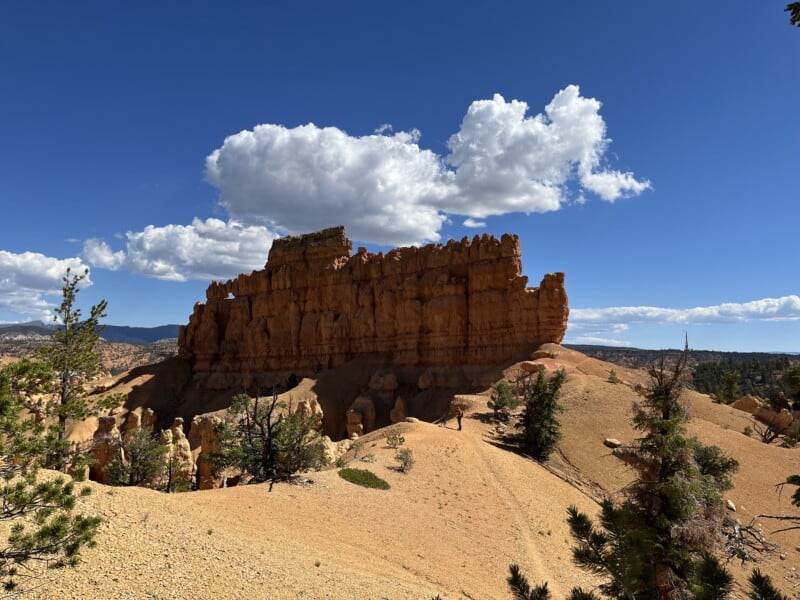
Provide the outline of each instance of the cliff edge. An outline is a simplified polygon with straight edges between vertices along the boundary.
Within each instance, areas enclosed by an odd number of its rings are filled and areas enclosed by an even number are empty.
[[[375,255],[359,247],[355,254],[342,226],[274,241],[265,268],[223,283],[213,282],[207,290],[207,302],[196,304],[188,324],[179,332],[179,355],[192,361],[194,374],[243,375],[276,372],[306,374],[335,367],[355,358],[379,358],[392,364],[414,367],[498,364],[529,352],[545,342],[560,343],[566,331],[568,306],[563,273],[546,274],[537,289],[527,287],[527,277],[521,275],[521,253],[518,235],[504,234],[500,240],[486,234],[447,243],[396,249]]]

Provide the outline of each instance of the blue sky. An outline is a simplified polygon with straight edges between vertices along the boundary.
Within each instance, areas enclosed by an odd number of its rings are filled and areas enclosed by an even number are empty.
[[[681,346],[685,330],[693,348],[800,352],[800,300],[797,234],[800,161],[800,81],[796,75],[800,30],[790,26],[781,1],[675,2],[462,2],[125,3],[0,3],[0,203],[0,322],[45,318],[57,300],[65,266],[91,268],[91,283],[80,295],[83,303],[109,299],[108,323],[144,326],[185,322],[211,278],[225,278],[263,266],[272,238],[342,223],[355,241],[376,249],[491,233],[517,232],[522,238],[524,271],[534,286],[547,271],[565,271],[572,312],[566,342],[618,344],[652,348]]]

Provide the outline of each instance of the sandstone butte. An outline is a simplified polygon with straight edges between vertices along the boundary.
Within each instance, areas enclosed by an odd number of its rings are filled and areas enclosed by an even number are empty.
[[[281,372],[305,375],[339,366],[353,359],[379,357],[395,367],[445,367],[471,365],[497,365],[519,357],[527,358],[541,343],[560,343],[565,333],[569,311],[563,273],[546,273],[538,288],[527,288],[528,277],[521,275],[521,250],[518,236],[506,234],[499,239],[488,235],[420,247],[403,247],[375,255],[360,247],[355,254],[342,226],[274,241],[265,268],[225,282],[212,282],[206,291],[207,302],[196,304],[188,324],[179,333],[179,356],[190,361],[195,379],[205,377],[210,388],[223,389],[246,375]]]

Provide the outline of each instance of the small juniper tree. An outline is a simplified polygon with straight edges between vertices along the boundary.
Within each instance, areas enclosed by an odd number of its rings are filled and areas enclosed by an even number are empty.
[[[560,389],[566,378],[566,374],[563,369],[557,370],[548,381],[545,367],[540,365],[536,379],[524,386],[524,393],[525,411],[519,426],[524,428],[524,447],[536,460],[546,460],[553,451],[561,435],[561,427],[556,415],[564,410],[558,402],[558,397]]]
[[[319,432],[322,426],[319,415],[307,416],[295,411],[289,406],[287,411],[278,421],[275,428],[275,437],[277,449],[277,458],[276,473],[278,477],[287,477],[295,473],[302,472],[317,468],[321,465],[323,458],[322,440]]]
[[[46,379],[40,363],[22,361],[0,370],[0,520],[10,523],[10,528],[6,530],[7,539],[0,552],[0,581],[6,591],[15,589],[22,574],[20,567],[34,561],[46,561],[51,568],[76,565],[81,548],[92,545],[100,520],[96,517],[73,514],[76,506],[75,484],[60,477],[41,480],[37,473],[46,449],[43,423],[25,413],[26,393]],[[79,495],[86,495],[91,490],[84,488]]]
[[[167,459],[168,447],[160,441],[158,435],[154,435],[151,427],[139,427],[127,432],[121,439],[117,454],[106,470],[106,477],[109,485],[126,486],[156,486],[164,474],[167,466]]]
[[[216,466],[235,467],[252,476],[255,481],[272,481],[286,478],[298,472],[319,466],[322,459],[322,444],[319,432],[321,424],[318,416],[306,416],[294,411],[278,400],[278,393],[274,391],[270,399],[261,397],[251,398],[246,393],[235,396],[229,410],[231,418],[223,427],[220,443],[221,451],[215,462]]]
[[[492,390],[490,399],[487,403],[488,407],[494,411],[495,418],[501,421],[508,421],[511,411],[515,409],[521,404],[521,400],[514,392],[509,384],[504,380],[500,380],[492,385]]]

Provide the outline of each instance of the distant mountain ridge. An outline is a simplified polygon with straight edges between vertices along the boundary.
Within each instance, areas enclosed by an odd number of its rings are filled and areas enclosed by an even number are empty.
[[[151,343],[159,340],[177,338],[178,336],[179,325],[172,324],[148,328],[107,325],[102,333],[102,337],[108,341],[117,342],[122,342],[134,344],[145,343]]]
[[[657,350],[610,346],[569,344],[563,344],[563,346],[580,352],[590,357],[630,368],[647,368],[654,364],[658,364],[662,357],[669,361],[675,361],[682,353],[683,349],[669,349]],[[690,367],[698,364],[728,360],[736,362],[743,362],[749,360],[763,360],[771,358],[789,357],[792,364],[798,362],[798,353],[784,352],[743,352],[704,350],[695,350],[690,348],[689,361]]]
[[[110,325],[105,326],[102,332],[102,338],[108,341],[135,344],[146,344],[165,339],[178,338],[179,324],[170,324],[154,327],[137,327]],[[50,336],[59,326],[55,323],[45,323],[38,321],[20,323],[0,324],[0,338]]]

